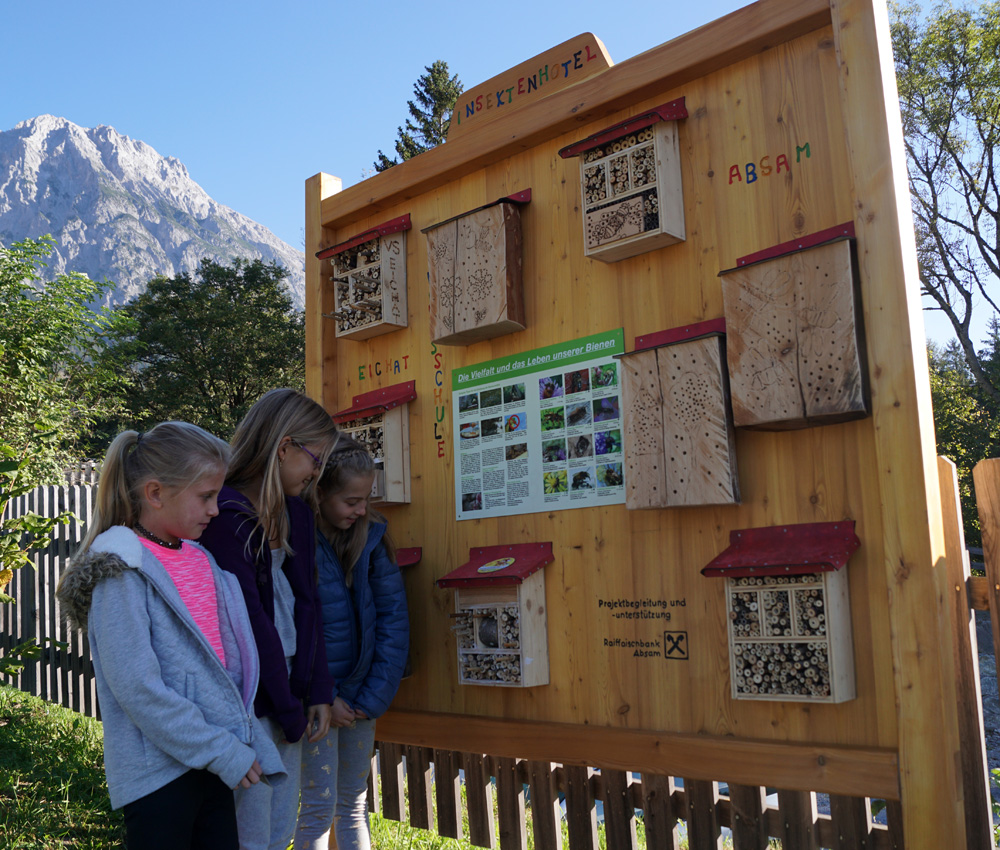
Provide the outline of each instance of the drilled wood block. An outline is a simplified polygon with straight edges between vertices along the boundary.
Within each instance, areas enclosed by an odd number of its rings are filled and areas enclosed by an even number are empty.
[[[525,320],[522,281],[522,243],[520,210],[517,204],[503,201],[427,229],[431,336],[433,343],[453,345],[465,345],[525,329]]]
[[[857,276],[852,256],[852,240],[841,240],[756,262],[721,273],[727,334],[727,355],[735,426],[768,430],[784,430],[834,423],[864,417],[869,411],[866,362]]]
[[[627,466],[626,506],[630,509],[739,503],[739,490],[732,423],[729,411],[722,342],[716,335],[624,355],[622,359],[625,458]]]

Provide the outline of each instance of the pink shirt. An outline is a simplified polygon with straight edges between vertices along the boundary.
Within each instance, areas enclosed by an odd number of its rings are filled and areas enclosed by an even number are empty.
[[[196,624],[207,638],[225,667],[225,655],[220,632],[216,591],[210,563],[204,552],[184,541],[180,549],[171,549],[157,544],[147,539],[140,537],[142,543],[164,567],[176,585],[182,601],[191,613]]]

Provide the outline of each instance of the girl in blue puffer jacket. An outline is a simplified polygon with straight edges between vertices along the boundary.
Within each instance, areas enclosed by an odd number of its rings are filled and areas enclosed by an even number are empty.
[[[315,744],[307,745],[303,754],[301,804],[294,845],[297,850],[327,849],[332,822],[338,849],[370,848],[366,790],[375,736],[375,721],[388,707],[400,683],[408,653],[409,625],[404,588],[384,518],[367,505],[375,477],[374,463],[366,448],[355,440],[341,436],[318,484],[319,530],[316,558],[328,666],[335,683],[331,699],[333,705],[330,735]]]

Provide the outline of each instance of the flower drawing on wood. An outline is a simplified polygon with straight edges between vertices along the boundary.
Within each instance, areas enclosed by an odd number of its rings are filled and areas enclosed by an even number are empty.
[[[483,269],[477,269],[470,274],[468,282],[469,286],[469,294],[476,300],[483,300],[488,297],[492,286],[493,276]]]
[[[462,297],[461,278],[457,277],[452,277],[442,278],[438,288],[438,299],[441,306],[445,311],[453,311],[456,301]]]

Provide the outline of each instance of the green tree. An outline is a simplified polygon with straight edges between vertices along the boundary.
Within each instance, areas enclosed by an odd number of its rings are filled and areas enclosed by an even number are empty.
[[[104,363],[127,374],[131,386],[125,398],[126,416],[116,424],[145,428],[163,420],[180,419],[193,422],[227,439],[246,411],[266,391],[277,386],[304,388],[304,316],[294,308],[283,283],[289,272],[272,262],[236,259],[226,266],[204,258],[195,278],[185,273],[172,278],[155,278],[142,295],[115,310]]]
[[[0,249],[0,419],[3,441],[11,446],[32,446],[22,469],[23,478],[33,484],[58,481],[68,461],[83,457],[95,419],[113,412],[119,378],[101,366],[95,356],[108,323],[108,314],[92,308],[111,284],[94,282],[77,273],[59,275],[54,282],[43,283],[41,272],[53,245],[50,237],[27,240]]]
[[[891,6],[891,30],[904,133],[922,289],[951,322],[974,381],[995,404],[1000,404],[1000,383],[990,375],[976,341],[971,338],[973,312],[1000,315],[998,281],[1000,274],[1000,197],[997,153],[1000,149],[1000,2],[985,2],[973,9],[955,8],[945,2],[925,16],[917,4]]]
[[[426,73],[419,77],[413,88],[415,99],[407,102],[409,114],[404,127],[399,127],[395,150],[398,158],[390,159],[379,149],[374,167],[377,172],[382,172],[395,165],[446,141],[451,111],[464,88],[457,75],[449,76],[448,63],[438,59],[430,66],[425,66]]]
[[[996,415],[996,407],[977,385],[966,363],[962,349],[955,340],[943,348],[931,343],[928,350],[933,409],[938,453],[951,459],[956,463],[965,535],[967,546],[978,547],[982,545],[978,515],[973,488],[972,469],[979,461],[996,453],[1000,436],[1000,420]],[[990,354],[987,358],[988,370],[999,367]]]

